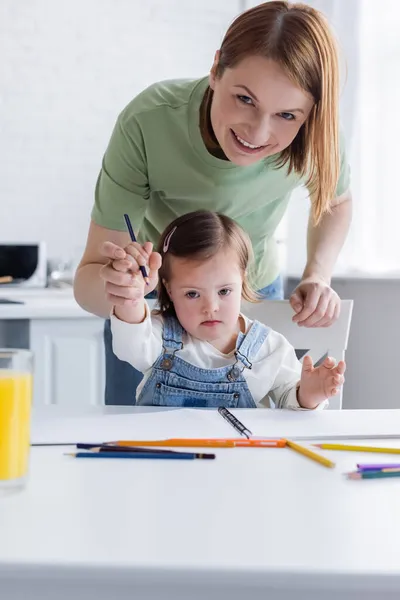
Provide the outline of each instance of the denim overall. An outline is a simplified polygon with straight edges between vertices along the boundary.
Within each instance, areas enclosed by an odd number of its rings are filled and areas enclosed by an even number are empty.
[[[257,408],[243,374],[244,368],[251,369],[253,360],[269,333],[269,328],[257,321],[253,322],[247,334],[239,333],[236,345],[235,355],[236,359],[235,363],[224,367],[212,369],[205,369],[197,367],[176,356],[176,351],[183,349],[182,336],[184,331],[177,319],[173,317],[168,317],[164,319],[163,336],[163,352],[153,365],[153,369],[137,400],[137,405],[151,405],[185,407],[201,407],[216,408],[223,406],[230,408]]]

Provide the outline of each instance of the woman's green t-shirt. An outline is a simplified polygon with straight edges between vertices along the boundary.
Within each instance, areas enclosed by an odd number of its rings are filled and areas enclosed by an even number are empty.
[[[288,175],[287,167],[276,168],[274,164],[276,157],[270,157],[254,165],[243,167],[215,157],[208,152],[202,138],[199,125],[200,106],[208,84],[208,77],[197,80],[176,80],[157,83],[148,88],[131,101],[119,116],[103,159],[102,168],[97,181],[92,218],[94,222],[106,228],[117,230],[125,230],[123,213],[129,214],[139,242],[150,241],[156,244],[164,228],[176,217],[188,212],[202,208],[224,213],[238,222],[249,233],[255,257],[253,284],[258,290],[274,281],[280,270],[277,249],[273,235],[286,210],[291,192],[303,182],[295,172]],[[343,143],[341,146],[341,170],[336,195],[344,193],[349,185],[349,171]]]

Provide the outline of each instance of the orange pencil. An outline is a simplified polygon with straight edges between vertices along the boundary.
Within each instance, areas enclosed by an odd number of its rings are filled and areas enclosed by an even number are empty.
[[[257,440],[234,438],[236,439],[222,438],[208,439],[172,438],[171,439],[157,440],[129,440],[113,442],[112,444],[116,444],[122,446],[143,446],[194,447],[207,447],[222,448],[245,447],[284,447],[286,444],[286,440],[281,439],[269,440]]]
[[[284,447],[288,444],[286,439],[275,439],[271,440],[263,439],[265,440],[255,439],[238,439],[234,441],[236,447],[265,447],[263,448],[270,447]]]
[[[235,447],[235,443],[231,440],[225,439],[188,439],[170,438],[172,439],[154,440],[125,440],[110,443],[122,446],[140,446],[144,447],[146,446],[153,447],[151,446],[184,447],[213,447],[218,448],[231,447]]]

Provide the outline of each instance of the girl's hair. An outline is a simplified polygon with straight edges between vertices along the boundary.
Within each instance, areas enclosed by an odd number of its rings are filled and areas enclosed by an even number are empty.
[[[166,228],[161,236],[157,250],[162,255],[162,265],[159,271],[158,300],[160,308],[159,313],[175,315],[175,309],[164,284],[164,280],[168,282],[171,277],[171,257],[177,257],[197,261],[205,261],[211,258],[221,250],[231,249],[236,252],[243,277],[242,296],[245,300],[255,302],[259,299],[247,280],[247,270],[252,257],[252,248],[249,238],[242,228],[234,221],[225,215],[205,210],[198,210],[184,215],[176,219]]]
[[[257,55],[274,60],[294,83],[312,96],[315,102],[310,114],[290,146],[282,151],[277,159],[276,166],[281,167],[287,164],[289,174],[293,170],[306,179],[312,203],[312,213],[315,225],[319,222],[323,214],[330,211],[338,180],[340,167],[339,148],[339,64],[336,42],[325,18],[319,11],[305,4],[282,1],[270,1],[256,6],[238,16],[226,33],[221,45],[216,77],[220,78],[226,69],[235,67],[245,57]],[[213,98],[211,89],[208,93],[210,104]]]

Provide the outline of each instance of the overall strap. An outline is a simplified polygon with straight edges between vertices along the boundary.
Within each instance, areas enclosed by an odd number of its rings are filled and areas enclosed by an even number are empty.
[[[267,326],[255,320],[246,334],[239,333],[236,350],[236,357],[245,367],[251,369],[252,367],[252,362],[271,330]]]
[[[164,352],[170,353],[174,353],[179,350],[183,348],[182,337],[184,331],[178,320],[173,316],[166,316],[163,320],[163,346]]]

